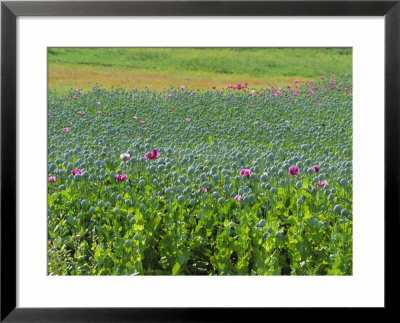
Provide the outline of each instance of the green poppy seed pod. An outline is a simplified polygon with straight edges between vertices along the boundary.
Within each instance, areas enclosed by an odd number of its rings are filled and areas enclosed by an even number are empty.
[[[126,205],[131,205],[132,204],[132,200],[130,199],[128,199],[124,201]]]
[[[132,225],[136,223],[136,222],[135,218],[131,218],[130,220],[130,224],[132,224]]]
[[[125,241],[125,245],[127,248],[131,247],[132,244],[130,240],[129,239]]]
[[[222,197],[221,196],[218,200],[218,203],[223,204],[225,203],[225,199]]]
[[[282,239],[280,238],[284,238],[283,237],[282,233],[278,231],[278,232],[275,233],[275,238]]]
[[[335,204],[333,211],[337,213],[341,212],[342,208],[342,206],[338,204],[336,206]]]
[[[216,191],[217,192],[213,192],[212,197],[216,199],[220,198],[220,193]]]
[[[178,197],[178,202],[182,203],[183,202],[186,200],[185,196],[181,195],[179,196]]]
[[[344,216],[348,216],[349,213],[348,212],[346,209],[342,209],[341,211],[341,215]]]
[[[248,203],[250,200],[248,196],[244,196],[246,197],[243,197],[243,202]]]
[[[113,214],[118,214],[120,211],[118,207],[115,207],[113,211],[115,213]]]
[[[348,183],[346,179],[341,179],[339,183],[341,184],[339,185],[347,185],[347,183]]]
[[[88,206],[88,201],[86,200],[82,200],[81,202],[81,206],[85,207]]]
[[[325,177],[325,175],[321,173],[320,175],[319,173],[318,180],[322,181],[320,180],[323,180]]]
[[[303,181],[299,181],[296,183],[296,187],[299,188],[301,188],[303,183],[301,182]]]
[[[111,207],[111,203],[110,202],[106,202],[105,205],[105,207],[110,208]]]
[[[278,189],[274,187],[273,186],[270,190],[271,193],[276,194],[278,191]]]
[[[260,180],[264,182],[267,182],[268,178],[268,176],[264,174],[265,175],[261,175]]]
[[[136,234],[135,233],[134,238],[135,240],[139,240],[140,238],[140,236]]]
[[[261,219],[257,224],[258,227],[264,227],[266,224],[266,220],[265,219]]]
[[[304,201],[302,199],[298,199],[297,202],[299,205],[302,205]]]
[[[100,201],[97,203],[98,207],[103,207],[104,206],[104,202],[102,201]]]
[[[61,191],[65,190],[65,185],[60,185],[58,188],[59,191]]]
[[[94,207],[90,207],[89,212],[89,214],[93,214],[95,212],[95,208]]]

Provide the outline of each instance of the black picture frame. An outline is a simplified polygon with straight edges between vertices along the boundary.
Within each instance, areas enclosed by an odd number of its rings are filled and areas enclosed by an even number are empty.
[[[1,275],[0,284],[1,294],[0,322],[138,322],[237,321],[244,314],[250,321],[261,315],[268,319],[267,312],[274,311],[282,318],[296,317],[301,309],[271,308],[129,308],[18,308],[16,304],[17,295],[16,232],[16,132],[16,46],[17,40],[16,19],[20,16],[385,16],[385,154],[385,193],[385,308],[375,308],[375,312],[367,311],[371,319],[375,315],[384,321],[382,315],[396,309],[395,290],[399,281],[394,262],[398,254],[398,241],[400,224],[399,213],[399,186],[400,176],[399,157],[400,143],[399,139],[400,111],[400,0],[390,1],[262,1],[88,1],[68,2],[45,1],[41,2],[5,1],[1,3],[1,242]],[[313,310],[316,319],[326,319],[325,314]],[[336,309],[324,309],[329,312]]]

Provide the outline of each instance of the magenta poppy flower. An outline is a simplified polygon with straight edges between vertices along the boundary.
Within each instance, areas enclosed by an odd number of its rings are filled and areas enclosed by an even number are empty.
[[[239,202],[242,201],[242,196],[238,195],[237,194],[234,198],[235,200]]]
[[[158,151],[157,150],[153,150],[153,152],[145,153],[144,156],[145,158],[150,160],[151,159],[156,159],[158,155]]]
[[[246,176],[247,178],[250,177],[251,173],[252,175],[252,171],[249,169],[241,169],[240,171],[240,175],[242,176]]]
[[[238,84],[234,87],[239,90],[242,89],[242,85],[240,84]]]
[[[295,166],[291,166],[290,168],[289,166],[288,172],[292,177],[298,174],[300,169],[298,168],[300,167]]]
[[[317,186],[324,187],[327,183],[327,182],[325,179],[324,181],[320,182],[322,181],[318,181],[317,184],[316,182]]]
[[[82,111],[78,111],[78,115],[83,115],[84,113]]]
[[[186,87],[182,85],[181,88],[181,90],[186,90]]]
[[[312,165],[312,168],[314,171],[315,172],[319,173],[318,172],[320,171],[320,167],[318,165],[314,165],[313,167]]]
[[[130,154],[126,153],[124,153],[120,155],[120,159],[123,161],[131,160],[129,159],[131,158]]]
[[[313,90],[312,89],[308,89],[308,93],[313,93]]]
[[[212,86],[212,89],[216,89],[216,86]]]
[[[127,177],[127,175],[125,174],[116,174],[115,177],[118,182],[120,182],[125,181],[125,180]]]
[[[78,175],[82,175],[82,170],[80,169],[72,169],[71,172],[71,174],[75,176],[75,175],[80,174]]]
[[[232,88],[232,85],[228,85],[227,88]]]
[[[171,106],[170,109],[173,110],[176,108],[173,106]]]
[[[143,125],[145,122],[146,121],[140,121],[140,125]]]
[[[62,129],[64,130],[62,131],[68,132],[66,131],[70,131],[70,128],[66,127]]]
[[[100,115],[102,114],[102,111],[100,111],[96,112]]]
[[[56,182],[56,176],[51,176],[48,178],[48,182]]]

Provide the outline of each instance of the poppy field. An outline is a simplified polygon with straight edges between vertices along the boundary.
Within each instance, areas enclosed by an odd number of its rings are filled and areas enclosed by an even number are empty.
[[[325,75],[306,81],[293,80],[284,87],[251,88],[251,83],[226,84],[223,88],[210,83],[208,91],[193,89],[184,85],[157,91],[146,89],[104,89],[96,86],[89,90],[75,89],[61,95],[48,92],[48,275],[352,275],[352,74]]]

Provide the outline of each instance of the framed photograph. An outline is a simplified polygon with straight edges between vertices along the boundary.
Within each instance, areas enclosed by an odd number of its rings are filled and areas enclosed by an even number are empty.
[[[375,308],[380,316],[396,306],[389,290],[398,282],[393,263],[399,231],[398,189],[400,81],[400,1],[42,1],[3,1],[1,7],[1,321],[104,322],[151,321],[236,321],[239,317],[282,310],[294,317],[301,308]]]

